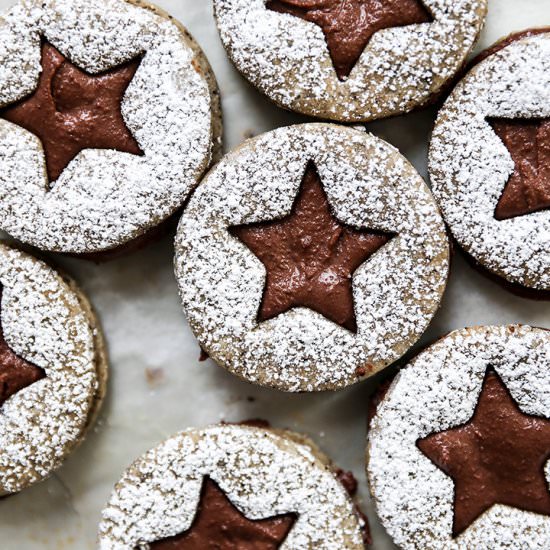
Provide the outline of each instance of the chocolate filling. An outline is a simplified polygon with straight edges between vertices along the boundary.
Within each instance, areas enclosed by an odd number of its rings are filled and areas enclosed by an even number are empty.
[[[493,369],[488,369],[474,414],[466,424],[420,439],[417,443],[419,449],[439,468],[453,479],[455,487],[453,537],[457,537],[481,515],[495,504],[501,504],[544,515],[550,515],[550,494],[544,471],[545,465],[550,457],[550,420],[525,414],[521,411],[503,382]]]
[[[200,501],[196,516],[190,529],[179,535],[155,542],[149,546],[154,550],[203,550],[209,548],[220,550],[277,550],[284,541],[297,518],[295,514],[288,514],[260,520],[249,520],[231,503],[217,484],[209,478],[205,478],[203,485]]]
[[[121,104],[126,90],[140,64],[140,58],[100,74],[92,75],[82,71],[65,58],[51,45],[44,41],[42,45],[41,72],[37,89],[28,97],[0,111],[1,117],[33,133],[41,140],[45,155],[48,179],[50,183],[58,178],[67,165],[84,149],[109,149],[139,155],[144,154],[127,127],[121,113]]]
[[[36,366],[16,355],[8,345],[4,338],[2,326],[0,320],[0,408],[6,400],[21,390],[27,387],[46,376],[44,370]],[[0,285],[0,304],[2,299],[2,288]]]
[[[359,59],[374,33],[382,29],[434,21],[433,17],[420,0],[269,0],[266,5],[267,9],[282,13],[287,13],[316,24],[321,27],[325,36],[332,61],[339,79],[343,80],[347,78]]]
[[[354,271],[395,235],[353,228],[340,223],[333,214],[314,163],[309,162],[290,215],[276,221],[231,227],[230,232],[244,243],[264,264],[266,271],[266,282],[258,316],[259,322],[265,321],[296,307],[306,307],[316,311],[332,321],[353,332],[357,331],[353,299],[352,278]]]
[[[509,119],[487,119],[510,153],[515,166],[495,210],[495,217],[498,221],[524,215],[545,209],[550,208],[550,119]]]

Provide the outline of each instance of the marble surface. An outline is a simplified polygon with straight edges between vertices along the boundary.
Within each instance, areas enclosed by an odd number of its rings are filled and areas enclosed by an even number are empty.
[[[209,361],[199,362],[199,349],[181,311],[172,269],[172,237],[168,237],[144,251],[104,265],[56,257],[56,261],[78,280],[96,307],[106,334],[112,367],[108,398],[97,425],[85,442],[53,477],[37,486],[0,502],[0,547],[4,550],[66,549],[83,550],[96,548],[96,532],[102,507],[122,472],[136,457],[171,434],[189,426],[202,426],[223,419],[233,421],[251,417],[264,417],[277,426],[288,427],[310,434],[343,468],[352,469],[360,482],[360,493],[371,521],[375,550],[395,548],[379,523],[368,499],[364,465],[367,401],[376,379],[334,394],[286,395],[245,384]],[[184,23],[202,45],[218,77],[222,93],[225,118],[225,149],[232,149],[248,135],[306,120],[276,108],[239,77],[227,59],[216,32],[210,0],[158,0],[158,4]],[[453,329],[469,325],[516,322],[550,327],[550,304],[516,298],[472,270],[457,255],[443,305],[419,346]],[[414,164],[425,178],[426,174],[426,149],[436,111],[428,111],[368,125],[368,130],[396,145]],[[550,25],[549,0],[489,0],[490,14],[479,47],[485,47],[506,33],[531,26]],[[0,0],[0,10],[11,6],[12,0]]]

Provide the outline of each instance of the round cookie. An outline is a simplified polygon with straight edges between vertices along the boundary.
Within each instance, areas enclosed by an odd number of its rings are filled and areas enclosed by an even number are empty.
[[[309,0],[214,0],[215,15],[223,44],[236,67],[247,79],[279,106],[314,117],[344,122],[362,122],[402,114],[432,102],[461,67],[476,41],[484,22],[487,9],[487,0]]]
[[[15,248],[0,243],[1,322],[0,327],[0,496],[15,493],[49,476],[85,437],[85,433],[95,419],[105,393],[107,377],[107,363],[102,335],[97,320],[87,299],[71,280],[61,275],[45,264]]]
[[[513,549],[518,547],[542,550],[550,546],[550,464],[550,370],[550,331],[543,329],[513,325],[466,328],[453,332],[426,349],[398,373],[378,407],[370,425],[367,456],[367,475],[380,519],[395,543],[402,549]]]
[[[175,268],[184,309],[192,329],[205,352],[220,365],[252,382],[286,391],[315,391],[341,388],[373,374],[398,359],[419,339],[437,309],[445,288],[449,265],[449,249],[444,226],[429,190],[414,168],[390,144],[359,130],[327,124],[308,124],[279,129],[245,142],[212,169],[190,201],[181,219],[176,240]]]
[[[24,242],[42,249],[93,257],[135,247],[178,210],[214,158],[221,153],[221,111],[216,81],[204,54],[182,26],[164,12],[139,0],[35,0],[19,2],[0,18],[0,228]]]
[[[446,222],[459,245],[481,268],[510,287],[530,291],[534,297],[545,297],[550,289],[550,211],[550,89],[550,32],[531,30],[512,36],[489,50],[489,55],[473,68],[451,94],[438,116],[431,143],[429,165],[434,194],[439,203]]]
[[[297,434],[239,425],[220,425],[202,429],[190,429],[174,436],[136,461],[125,473],[117,485],[103,514],[99,532],[99,545],[102,550],[116,549],[213,548],[303,549],[322,548],[339,550],[364,548],[361,531],[363,522],[345,488],[338,480],[329,459],[307,439]]]

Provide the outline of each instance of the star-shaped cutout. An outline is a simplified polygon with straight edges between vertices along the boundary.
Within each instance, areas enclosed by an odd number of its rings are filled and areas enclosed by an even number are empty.
[[[139,155],[143,153],[125,123],[121,113],[121,103],[127,88],[140,64],[138,59],[97,75],[91,75],[81,70],[64,57],[55,47],[43,41],[41,62],[42,70],[36,90],[28,97],[0,111],[1,117],[33,133],[41,140],[46,160],[48,179],[50,183],[58,178],[66,166],[84,149],[109,149]]]
[[[44,370],[32,364],[15,354],[5,341],[2,327],[0,322],[0,408],[6,400],[21,390],[29,386],[35,382],[45,377]],[[2,297],[2,289],[0,286],[0,304]]]
[[[266,5],[268,9],[281,13],[287,13],[319,25],[323,31],[334,66],[339,79],[344,80],[348,77],[359,59],[374,33],[385,28],[397,27],[433,21],[431,14],[420,0],[269,0]]]
[[[470,420],[464,425],[431,435],[417,442],[419,449],[439,468],[453,479],[455,485],[453,536],[457,537],[482,514],[496,504],[506,505],[539,514],[550,515],[550,494],[544,471],[545,464],[550,457],[550,420],[525,414],[521,411],[501,379],[492,369],[488,369],[474,414]]]
[[[191,550],[202,549],[231,550],[276,550],[283,543],[296,520],[296,514],[288,514],[260,520],[249,520],[233,505],[216,483],[209,478],[205,478],[202,489],[200,502],[192,526],[182,534],[149,544],[152,550]]]
[[[353,298],[352,279],[354,271],[395,235],[354,228],[340,223],[333,214],[316,168],[313,162],[309,162],[290,215],[276,221],[231,227],[230,232],[244,243],[264,264],[266,271],[266,281],[258,318],[260,322],[265,321],[296,307],[305,307],[316,311],[337,324],[353,332],[357,331]]]
[[[504,220],[550,208],[550,119],[512,119],[490,118],[487,120],[509,151],[514,162],[515,168],[506,185],[495,210],[495,219]]]

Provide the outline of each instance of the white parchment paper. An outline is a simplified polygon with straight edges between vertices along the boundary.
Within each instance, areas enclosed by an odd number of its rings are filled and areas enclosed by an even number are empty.
[[[233,377],[210,361],[198,362],[199,350],[181,310],[172,268],[172,240],[171,236],[139,253],[102,265],[57,257],[53,258],[78,280],[96,307],[105,331],[110,355],[111,375],[109,396],[98,423],[86,441],[51,479],[20,494],[0,501],[0,549],[5,550],[84,550],[96,548],[96,532],[101,510],[121,473],[136,457],[173,433],[189,426],[203,426],[223,419],[234,421],[252,417],[266,418],[276,425],[309,433],[341,467],[353,470],[360,483],[360,493],[371,523],[375,550],[395,548],[379,524],[367,495],[364,461],[367,400],[376,383],[376,379],[338,393],[314,395],[286,395],[252,386]],[[274,107],[239,76],[226,57],[215,28],[210,0],[158,0],[158,4],[179,19],[193,34],[207,53],[220,84],[224,106],[226,150],[235,147],[248,135],[307,120]],[[528,301],[511,295],[464,264],[456,255],[444,304],[419,346],[453,329],[469,325],[516,322],[550,327],[550,303]],[[550,25],[549,0],[489,0],[489,18],[478,49],[486,46],[509,32],[535,26]],[[426,177],[427,143],[436,113],[432,110],[368,125],[368,130],[396,145]],[[12,5],[12,0],[0,0],[1,11]]]

